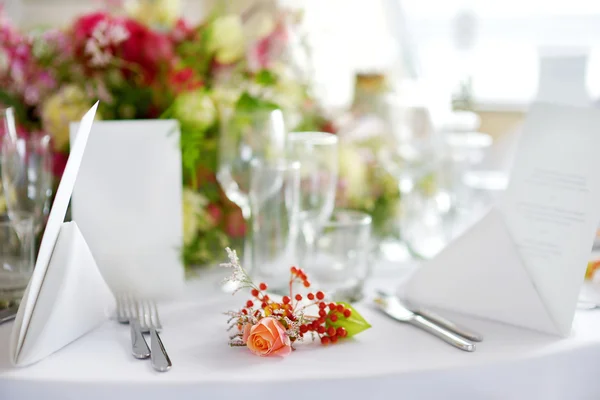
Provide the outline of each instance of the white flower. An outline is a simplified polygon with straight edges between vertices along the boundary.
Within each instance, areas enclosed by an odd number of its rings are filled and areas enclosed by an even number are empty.
[[[236,15],[227,15],[214,20],[211,27],[208,42],[208,48],[211,53],[214,53],[217,61],[222,64],[231,64],[242,59],[245,53],[245,40],[242,22],[240,17]]]
[[[200,131],[208,128],[213,125],[217,118],[217,110],[210,96],[199,90],[200,91],[187,92],[180,95],[176,98],[173,105],[173,109],[175,116],[180,122],[182,124],[193,126]]]
[[[128,15],[142,23],[149,26],[163,28],[174,25],[181,13],[181,0],[128,0],[125,4],[125,9]]]

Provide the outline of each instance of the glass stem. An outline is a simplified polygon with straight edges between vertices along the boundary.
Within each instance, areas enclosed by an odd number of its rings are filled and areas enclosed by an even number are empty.
[[[312,226],[304,226],[303,233],[305,241],[305,252],[304,261],[305,265],[302,267],[305,267],[312,264],[314,260],[314,251],[315,245],[316,233]]]
[[[252,272],[251,269],[254,264],[254,261],[252,255],[252,227],[251,210],[249,205],[245,204],[245,205],[240,206],[242,214],[246,228],[245,230],[246,234],[244,238],[243,258],[242,262],[244,267],[247,271]]]

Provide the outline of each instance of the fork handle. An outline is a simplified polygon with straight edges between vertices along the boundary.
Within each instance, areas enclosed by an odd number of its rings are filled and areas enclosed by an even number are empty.
[[[457,335],[443,327],[435,324],[419,315],[410,320],[411,324],[424,330],[452,345],[462,350],[470,352],[475,351],[475,344]]]
[[[143,336],[139,322],[137,319],[131,319],[130,322],[131,344],[132,348],[132,353],[135,358],[142,359],[147,359],[150,355],[150,350]]]
[[[156,371],[163,372],[167,371],[171,368],[172,364],[158,333],[153,327],[150,331],[151,337],[151,363],[153,367]]]

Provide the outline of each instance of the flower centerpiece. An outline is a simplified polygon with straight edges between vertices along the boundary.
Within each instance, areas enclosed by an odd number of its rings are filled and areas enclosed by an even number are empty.
[[[179,16],[179,1],[131,0],[124,6],[121,0],[106,0],[107,8],[80,16],[66,27],[21,32],[0,12],[0,106],[14,106],[21,134],[41,131],[51,136],[55,155],[54,166],[57,179],[61,176],[69,151],[69,123],[80,119],[93,103],[100,99],[97,119],[112,120],[168,118],[178,120],[180,126],[183,174],[184,244],[182,254],[186,266],[209,265],[219,259],[219,249],[228,246],[238,247],[247,232],[241,210],[227,199],[216,180],[218,145],[221,124],[220,107],[246,112],[266,108],[283,109],[289,131],[334,131],[334,126],[325,116],[312,93],[307,62],[309,52],[298,44],[304,43],[298,32],[299,14],[289,10],[268,8],[260,1],[240,14],[230,14],[218,8],[199,24],[192,26]],[[341,149],[340,187],[338,193],[338,205],[363,209],[376,216],[376,221],[387,221],[396,197],[389,195],[391,185],[373,174],[372,159],[365,165],[365,150],[345,145]]]
[[[205,265],[218,260],[218,250],[228,245],[236,246],[247,233],[241,211],[225,197],[215,178],[220,120],[219,108],[225,106],[248,111],[266,106],[282,108],[291,129],[320,130],[327,123],[311,93],[309,82],[295,73],[295,65],[288,48],[297,20],[296,13],[281,9],[267,12],[260,4],[247,10],[241,15],[225,13],[219,8],[198,25],[192,26],[176,14],[177,2],[139,0],[130,2],[124,7],[116,0],[111,0],[110,8],[80,16],[64,28],[22,33],[5,18],[0,18],[0,104],[15,107],[18,121],[25,132],[42,131],[51,136],[55,153],[55,173],[59,179],[69,153],[69,123],[79,119],[96,100],[101,100],[97,119],[110,120],[172,118],[180,123],[183,176],[184,241],[183,258],[186,266]]]
[[[289,293],[279,301],[272,300],[265,292],[268,288],[266,283],[255,284],[241,265],[235,251],[227,248],[229,262],[221,265],[234,271],[226,280],[237,285],[237,291],[248,288],[252,297],[240,310],[226,312],[229,317],[229,330],[238,330],[230,338],[230,347],[246,347],[253,353],[260,356],[286,356],[294,349],[293,345],[303,340],[309,334],[313,340],[319,339],[322,345],[333,344],[343,339],[352,337],[371,327],[353,307],[345,303],[327,302],[323,291],[310,292],[303,297],[300,293],[294,294],[294,284],[300,284],[308,290],[311,284],[303,270],[295,267],[290,267]],[[315,316],[308,313],[311,308],[315,310]]]

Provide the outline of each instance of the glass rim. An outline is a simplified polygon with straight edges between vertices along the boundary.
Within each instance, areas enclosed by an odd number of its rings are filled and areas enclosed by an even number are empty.
[[[328,132],[316,131],[296,131],[288,133],[288,141],[293,142],[298,142],[302,141],[313,144],[325,145],[334,144],[338,144],[338,139],[337,135]]]
[[[348,209],[337,209],[332,212],[332,217],[323,224],[323,228],[328,228],[335,227],[333,228],[345,227],[368,226],[372,225],[372,217],[368,214],[360,211]],[[338,221],[333,219],[336,214],[342,214],[350,217],[342,221]]]

